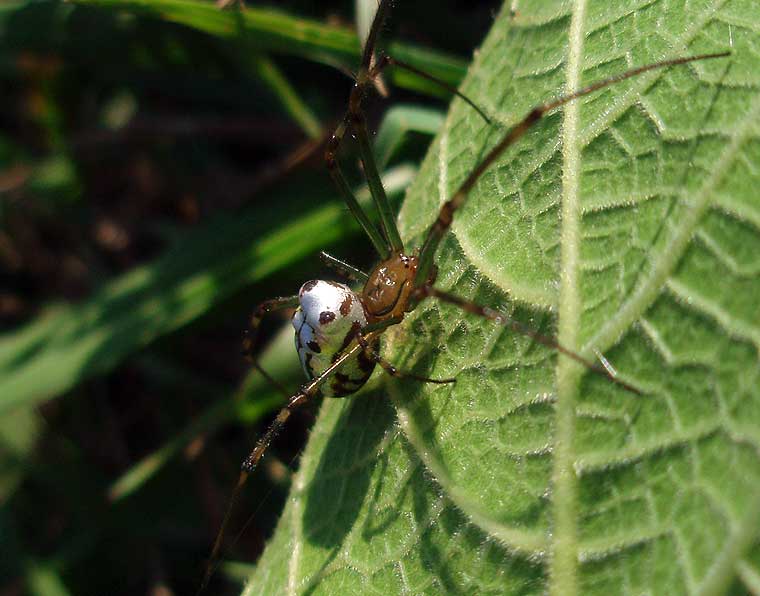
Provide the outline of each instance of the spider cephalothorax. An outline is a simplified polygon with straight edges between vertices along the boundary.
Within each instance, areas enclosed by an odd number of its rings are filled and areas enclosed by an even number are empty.
[[[418,256],[398,253],[380,262],[370,274],[362,292],[362,300],[370,323],[377,323],[388,319],[401,320],[406,312],[410,310],[410,300],[414,287],[414,281],[418,266]]]

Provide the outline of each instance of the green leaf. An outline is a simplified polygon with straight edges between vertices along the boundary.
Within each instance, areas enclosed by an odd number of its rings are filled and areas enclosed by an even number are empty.
[[[486,173],[459,214],[437,257],[438,287],[509,313],[588,357],[602,352],[623,379],[642,389],[639,397],[528,339],[429,300],[385,335],[384,355],[400,368],[436,378],[458,377],[455,386],[397,382],[379,372],[359,396],[324,403],[276,532],[243,593],[248,594],[444,593],[449,594],[738,594],[755,579],[746,561],[760,529],[760,307],[760,199],[760,92],[760,15],[749,2],[598,2],[521,2],[512,15],[507,2],[462,86],[501,126],[491,128],[457,99],[399,215],[404,237],[417,247],[440,206],[501,135],[535,105],[638,64],[734,47],[732,57],[649,73],[572,103],[544,119]]]
[[[0,502],[6,502],[23,478],[24,474],[28,470],[35,446],[40,437],[40,429],[44,426],[41,416],[32,408],[20,408],[13,412],[3,415],[0,421]]]

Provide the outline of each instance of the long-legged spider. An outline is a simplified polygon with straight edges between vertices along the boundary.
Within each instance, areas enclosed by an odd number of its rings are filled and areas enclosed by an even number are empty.
[[[702,60],[727,56],[728,52],[705,54],[660,61],[629,70],[534,107],[516,124],[507,130],[443,205],[419,248],[409,251],[400,237],[390,203],[385,193],[375,160],[362,107],[362,101],[380,73],[390,65],[406,69],[444,86],[433,77],[387,55],[374,57],[377,40],[392,0],[381,0],[365,44],[346,113],[329,141],[325,157],[328,170],[351,212],[363,228],[378,253],[380,261],[368,274],[332,257],[327,257],[333,266],[363,285],[359,292],[339,283],[314,280],[304,283],[297,295],[271,299],[260,304],[252,315],[249,334],[245,342],[245,350],[250,356],[261,320],[273,311],[296,307],[293,322],[296,333],[296,347],[308,381],[291,397],[245,459],[221,527],[216,538],[201,589],[205,586],[213,570],[233,506],[247,479],[295,409],[307,403],[319,393],[329,397],[345,397],[354,393],[365,384],[378,364],[391,375],[409,377],[421,382],[450,383],[455,379],[429,379],[400,371],[379,354],[379,340],[384,330],[399,323],[424,299],[433,298],[452,304],[467,312],[507,327],[555,350],[630,392],[639,393],[638,389],[620,378],[610,368],[597,365],[545,335],[541,334],[492,308],[466,300],[435,287],[436,271],[434,260],[439,245],[452,224],[455,212],[463,206],[471,190],[502,153],[517,141],[545,115],[574,100],[621,81],[652,70]],[[351,190],[336,159],[339,147],[347,131],[355,137],[364,171],[380,221],[379,227],[373,223]],[[485,118],[484,113],[466,97],[454,91]],[[254,366],[266,374],[252,358]]]

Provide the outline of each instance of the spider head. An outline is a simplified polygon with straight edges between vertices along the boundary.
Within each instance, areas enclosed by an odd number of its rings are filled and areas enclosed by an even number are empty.
[[[372,270],[361,294],[361,298],[370,322],[376,322],[391,318],[402,318],[409,309],[409,301],[418,264],[418,256],[399,253],[391,256],[381,262]]]

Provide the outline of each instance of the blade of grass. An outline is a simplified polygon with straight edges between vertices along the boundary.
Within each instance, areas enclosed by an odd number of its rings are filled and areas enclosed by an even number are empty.
[[[195,0],[70,0],[75,3],[112,9],[123,9],[187,26],[223,38],[245,38],[245,42],[254,45],[261,51],[295,56],[341,68],[353,68],[358,62],[360,47],[356,32],[270,9],[249,7],[244,11],[220,10],[212,3]],[[462,80],[466,67],[466,61],[448,54],[404,43],[391,43],[387,50],[394,56],[455,86]],[[425,80],[412,74],[395,72],[392,77],[399,86],[436,96],[441,96],[441,89]]]
[[[28,470],[29,462],[44,424],[42,418],[36,410],[31,408],[19,408],[2,416],[0,420],[0,504],[6,503]]]
[[[390,159],[402,144],[410,131],[411,132],[434,136],[444,123],[444,115],[441,111],[424,107],[412,105],[397,105],[388,110],[379,128],[375,142],[375,152],[378,166],[381,170],[386,168]]]
[[[254,55],[253,60],[256,73],[280,101],[285,112],[300,126],[307,136],[313,139],[317,139],[322,135],[321,125],[318,119],[302,99],[286,77],[273,61],[266,55]]]
[[[30,562],[27,567],[26,580],[27,588],[30,594],[37,596],[68,596],[71,594],[66,587],[59,573],[51,567],[41,562]]]

